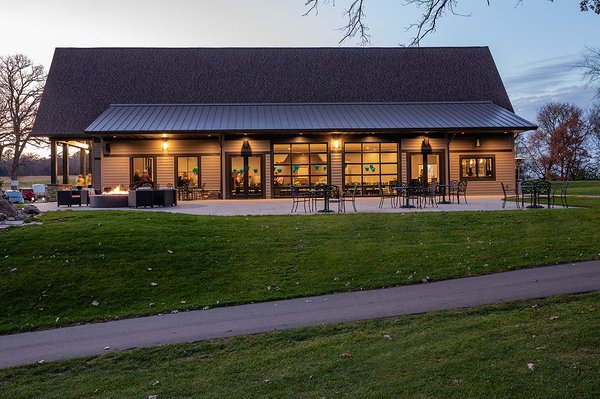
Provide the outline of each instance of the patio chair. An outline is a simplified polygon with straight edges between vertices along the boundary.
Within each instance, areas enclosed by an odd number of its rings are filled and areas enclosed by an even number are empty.
[[[568,208],[567,197],[567,190],[569,185],[569,181],[567,179],[562,185],[560,191],[560,192],[557,196],[557,190],[555,189],[552,195],[552,207],[556,206],[555,205],[555,201],[557,197],[560,199],[560,203],[562,207]]]
[[[355,184],[353,188],[349,191],[344,192],[341,197],[342,201],[343,212],[345,213],[345,203],[347,202],[351,202],[355,213],[356,212],[357,212],[355,201],[358,190],[358,184]]]
[[[502,208],[504,209],[507,201],[511,200],[515,200],[518,209],[520,206],[520,197],[517,191],[511,188],[510,185],[501,182],[501,185],[503,193],[503,201]]]
[[[405,198],[406,204],[410,204],[414,207],[422,207],[421,198],[422,186],[418,183],[416,184],[412,184],[407,186],[405,190]]]
[[[529,202],[530,206],[533,202],[536,192],[535,186],[535,182],[533,181],[523,181],[521,184],[520,197],[521,195],[521,207],[524,208],[525,206],[525,198],[528,197]]]
[[[457,201],[460,205],[460,197],[462,193],[462,195],[465,203],[468,204],[466,196],[468,182],[464,180],[462,180],[458,182],[457,193],[456,192],[457,197]]]
[[[428,202],[433,206],[437,207],[438,187],[438,183],[434,181],[432,181],[427,188],[424,188],[421,193],[422,201],[422,207],[426,206]]]
[[[391,207],[394,208],[395,206],[395,202],[397,197],[395,192],[391,191],[391,187],[387,186],[383,187],[381,183],[378,183],[378,194],[380,198],[379,208],[383,208],[384,203],[386,198],[389,198]]]
[[[338,208],[338,213],[342,212],[343,211],[345,212],[344,206],[343,193],[339,188],[339,187],[335,185],[331,185],[329,188],[329,204],[337,204]]]
[[[536,184],[538,200],[541,204],[541,198],[545,198],[547,203],[547,207],[550,208],[551,206],[551,183],[548,181],[542,181],[544,180],[536,182]]]
[[[454,198],[457,197],[458,191],[459,181],[457,180],[452,180],[448,183],[447,187],[447,191],[448,197],[452,203],[454,202]]]
[[[300,193],[298,187],[292,185],[291,187],[290,185],[290,189],[292,200],[292,208],[290,212],[292,213],[297,211],[299,203],[303,203],[304,210],[305,214],[307,211],[306,204],[308,201],[309,205],[309,209],[311,209],[311,203],[310,205],[311,198],[305,195]]]

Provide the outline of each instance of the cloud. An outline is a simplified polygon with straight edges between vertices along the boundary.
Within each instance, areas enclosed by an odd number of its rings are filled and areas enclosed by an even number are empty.
[[[552,90],[545,90],[535,95],[530,95],[514,96],[512,99],[513,106],[517,114],[531,121],[535,121],[539,110],[542,105],[551,102],[565,102],[575,104],[585,109],[589,107],[597,99],[595,96],[597,92],[595,88],[585,85],[574,85],[565,87],[559,87]]]
[[[569,54],[526,63],[519,65],[520,74],[508,77],[504,82],[511,98],[516,113],[533,122],[540,107],[544,104],[550,102],[566,102],[573,103],[585,109],[589,107],[595,100],[596,89],[587,85],[581,74],[581,70],[573,66],[580,60],[580,54]]]

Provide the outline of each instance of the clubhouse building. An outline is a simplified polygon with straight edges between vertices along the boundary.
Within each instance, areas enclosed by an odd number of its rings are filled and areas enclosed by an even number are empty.
[[[467,180],[470,194],[501,194],[501,182],[515,182],[514,137],[537,126],[515,114],[488,47],[459,47],[455,48],[56,48],[33,133],[51,139],[52,183],[60,183],[57,154],[72,147],[81,149],[81,173],[91,173],[94,189],[133,184],[136,171],[146,170],[152,181],[161,187],[185,184],[204,188],[222,198],[274,198],[290,196],[290,185],[308,187],[321,182],[348,188],[358,184],[360,195],[373,195],[380,184]],[[68,170],[68,157],[63,157],[62,170]],[[63,172],[63,184],[69,181]]]

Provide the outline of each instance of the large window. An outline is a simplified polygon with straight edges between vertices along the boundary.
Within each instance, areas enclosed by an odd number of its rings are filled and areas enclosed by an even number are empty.
[[[398,179],[398,143],[344,143],[344,182],[347,189],[352,187],[356,184],[359,188],[358,194],[363,195],[377,195],[379,184],[386,185],[395,185]]]
[[[488,155],[481,156],[460,156],[460,173],[461,179],[469,180],[484,179],[492,180],[495,179],[495,160],[494,156]]]
[[[141,186],[145,184],[151,184],[153,187],[155,183],[155,164],[154,157],[132,157],[131,160],[131,183],[133,187],[137,187]]]
[[[328,183],[328,143],[323,143],[307,144],[294,143],[290,144],[273,144],[273,193],[274,197],[290,196],[289,186],[293,185],[297,186],[301,189],[306,189],[318,183]]]
[[[200,158],[196,156],[179,156],[176,163],[177,167],[176,171],[177,175],[177,179],[176,181],[178,187],[186,186],[193,187],[198,187],[200,183]]]

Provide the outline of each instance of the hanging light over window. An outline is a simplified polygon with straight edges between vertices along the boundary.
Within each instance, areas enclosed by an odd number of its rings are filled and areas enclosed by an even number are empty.
[[[481,139],[477,138],[475,143],[475,147],[479,147],[481,146],[480,141],[480,140]]]
[[[165,151],[167,151],[169,147],[168,139],[164,139],[162,145],[162,149]]]
[[[340,140],[336,138],[336,139],[333,140],[333,147],[335,150],[339,150],[340,148]]]

